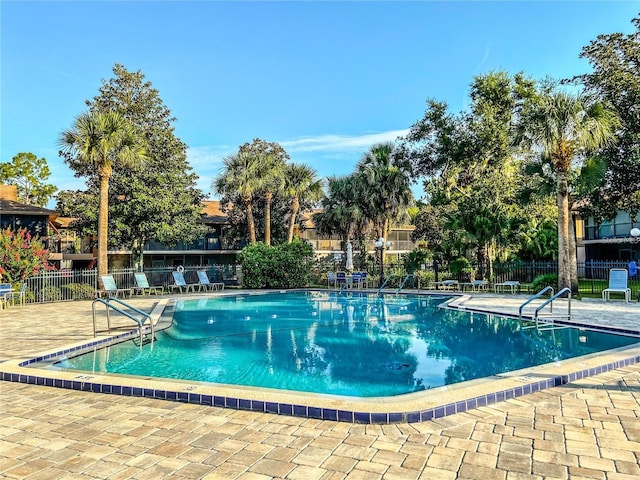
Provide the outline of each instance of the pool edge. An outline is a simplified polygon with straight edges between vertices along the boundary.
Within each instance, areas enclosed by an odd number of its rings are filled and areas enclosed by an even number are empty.
[[[77,349],[91,347],[114,339],[137,335],[137,328],[123,333],[98,339],[89,339],[44,353],[0,363],[0,380],[83,391],[176,401],[186,403],[341,422],[372,424],[412,423],[428,421],[490,405],[551,388],[568,384],[574,381],[634,364],[640,363],[640,343],[634,345],[561,362],[557,365],[548,365],[491,377],[485,382],[473,381],[385,399],[359,399],[326,395],[225,386],[197,382],[171,381],[112,375],[99,375],[76,372],[37,369],[27,366],[48,357],[68,353]],[[169,303],[170,299],[162,303],[162,309]],[[154,316],[158,308],[156,304]]]

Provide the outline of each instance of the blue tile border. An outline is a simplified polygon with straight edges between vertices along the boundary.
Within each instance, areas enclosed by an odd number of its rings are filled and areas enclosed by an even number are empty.
[[[133,386],[122,386],[92,382],[85,379],[80,380],[65,380],[42,377],[35,374],[27,375],[5,372],[0,372],[0,380],[5,381],[30,384],[106,394],[151,398],[216,407],[237,409],[299,417],[362,424],[384,424],[425,422],[518,397],[550,388],[568,384],[573,381],[631,365],[640,363],[640,355],[562,375],[558,375],[546,380],[534,381],[522,385],[451,403],[437,406],[421,411],[387,413],[383,412],[365,412],[334,409],[302,405],[217,396],[181,391],[158,390]],[[33,362],[26,360],[25,365]]]
[[[125,385],[116,385],[92,381],[93,374],[79,374],[72,380],[56,379],[38,375],[36,371],[29,374],[21,374],[2,371],[2,363],[0,363],[0,380],[5,381],[60,388],[97,393],[158,399],[193,404],[316,419],[363,424],[384,424],[425,422],[529,394],[570,383],[581,379],[627,366],[640,363],[640,354],[631,357],[542,380],[533,380],[514,387],[446,404],[439,405],[420,411],[396,412],[368,412],[345,410],[312,406],[202,394],[186,391],[161,390]],[[18,364],[19,367],[29,367],[36,363],[57,360],[71,353],[79,353],[86,350],[126,340],[139,335],[134,329],[111,337],[93,340],[84,344],[28,359]]]

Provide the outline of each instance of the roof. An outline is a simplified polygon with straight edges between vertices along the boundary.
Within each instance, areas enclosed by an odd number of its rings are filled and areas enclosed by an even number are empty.
[[[208,200],[202,202],[202,215],[201,222],[206,223],[218,224],[227,223],[228,216],[222,211],[221,206],[219,201],[212,201]]]
[[[12,200],[0,199],[0,214],[25,215],[29,215],[44,216],[56,218],[58,215],[56,211],[36,206],[21,203]]]

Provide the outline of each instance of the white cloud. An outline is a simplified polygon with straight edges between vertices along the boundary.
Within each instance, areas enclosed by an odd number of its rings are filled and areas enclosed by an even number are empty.
[[[363,152],[375,144],[385,142],[394,141],[408,133],[407,129],[375,133],[369,133],[357,136],[339,135],[323,135],[312,137],[305,137],[298,139],[279,142],[289,153],[302,152],[350,151],[359,150]]]
[[[384,142],[394,142],[400,137],[408,134],[408,129],[373,133],[368,133],[356,136],[333,134],[303,137],[291,140],[276,141],[291,155],[293,162],[305,162],[315,169],[321,177],[346,174],[353,170],[359,158],[373,145]],[[199,178],[197,182],[198,186],[206,194],[215,197],[211,191],[211,184],[213,180],[220,172],[223,158],[237,152],[239,146],[219,145],[189,147],[186,154],[190,164]]]

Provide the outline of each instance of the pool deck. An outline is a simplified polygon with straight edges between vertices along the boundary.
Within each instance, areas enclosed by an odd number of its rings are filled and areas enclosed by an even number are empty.
[[[607,480],[638,479],[640,468],[640,364],[635,364],[513,399],[426,422],[371,425],[327,421],[135,397],[102,394],[10,382],[0,382],[0,477],[37,479],[106,478],[119,479],[208,478],[255,480],[272,478],[301,479],[444,479],[463,478],[494,479],[591,478]],[[28,354],[55,349],[92,337],[91,301],[11,307],[0,312],[0,361],[16,360]],[[640,331],[640,302],[585,300],[571,302],[575,322]],[[526,297],[482,294],[458,300],[464,307],[514,315]],[[150,309],[158,299],[146,297],[131,300],[136,307]]]

